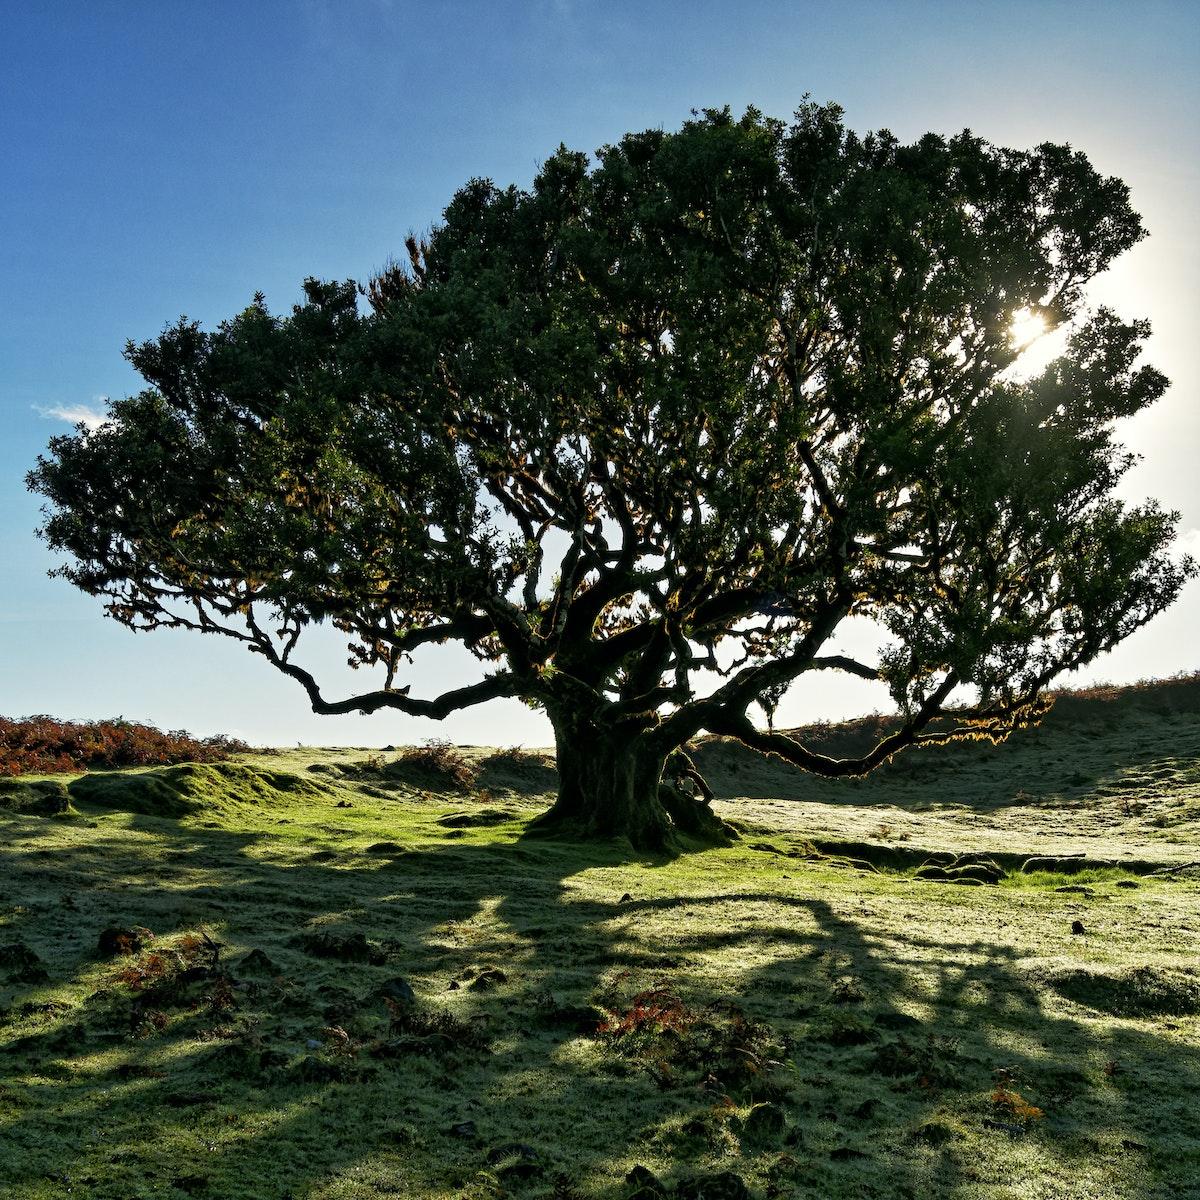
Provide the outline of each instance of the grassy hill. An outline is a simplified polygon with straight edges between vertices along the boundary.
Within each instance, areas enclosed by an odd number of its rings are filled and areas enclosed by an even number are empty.
[[[1043,726],[1003,745],[916,752],[863,781],[823,782],[714,739],[697,756],[743,837],[735,846],[664,860],[522,836],[554,787],[553,762],[533,752],[299,750],[206,764],[0,784],[0,1197],[59,1197],[378,1197],[735,1200],[739,1197],[1112,1197],[1200,1197],[1200,1142],[1193,1111],[1200,1078],[1200,678],[1063,696]],[[874,719],[808,732],[834,752],[849,751],[876,732]]]

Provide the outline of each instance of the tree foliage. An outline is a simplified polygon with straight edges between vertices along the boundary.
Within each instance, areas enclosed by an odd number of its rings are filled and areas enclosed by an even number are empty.
[[[550,713],[563,754],[644,752],[654,782],[672,750],[703,730],[729,734],[821,773],[864,772],[907,744],[969,736],[1001,737],[1037,717],[1045,684],[1108,649],[1171,602],[1192,567],[1168,556],[1175,514],[1116,501],[1112,490],[1131,462],[1112,429],[1163,394],[1165,377],[1137,361],[1148,326],[1085,306],[1086,283],[1144,235],[1125,188],[1067,146],[1000,149],[969,133],[902,144],[887,131],[860,137],[844,127],[837,106],[806,103],[791,122],[706,110],[675,131],[636,132],[590,157],[560,147],[526,190],[475,179],[453,197],[440,223],[365,287],[309,280],[290,315],[274,316],[261,298],[210,333],[187,319],[126,352],[149,388],[112,404],[106,425],[54,440],[29,481],[50,499],[44,536],[71,559],[61,572],[131,628],[183,627],[235,637],[302,685],[318,713],[388,709],[434,717],[498,696],[520,697]],[[899,729],[857,760],[832,760],[750,720],[804,674],[835,669],[886,681],[905,716]],[[367,690],[331,700],[298,658],[303,631],[325,621],[346,633],[353,664],[380,672]],[[484,663],[479,682],[432,697],[415,696],[402,678],[414,650],[453,640]],[[1032,380],[1018,377],[1011,321],[1021,309],[1072,329],[1065,353]],[[890,633],[879,661],[861,662],[826,650],[840,624],[871,617]],[[625,785],[593,766],[563,792],[593,793],[588,821]],[[950,725],[935,722],[961,686],[974,697]]]

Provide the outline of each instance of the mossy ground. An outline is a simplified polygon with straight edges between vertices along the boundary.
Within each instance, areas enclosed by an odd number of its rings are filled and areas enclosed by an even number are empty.
[[[550,769],[538,761],[485,763],[473,791],[428,790],[356,752],[296,751],[214,767],[88,777],[59,817],[0,811],[0,1195],[17,1200],[66,1196],[172,1198],[625,1197],[633,1165],[649,1167],[669,1188],[698,1173],[735,1172],[756,1197],[1200,1197],[1200,974],[1200,884],[1189,869],[1155,876],[1156,867],[1200,858],[1191,818],[1154,819],[1193,806],[1200,720],[1175,713],[1167,731],[1126,728],[1102,749],[1107,767],[1063,761],[1083,782],[1059,787],[1050,760],[1075,753],[1051,742],[1033,801],[1014,797],[1010,767],[973,763],[971,786],[955,785],[954,772],[795,795],[791,781],[757,763],[749,799],[720,805],[745,831],[735,847],[640,861],[625,851],[522,838],[525,821],[545,803]],[[998,886],[919,881],[912,872],[925,850],[996,854],[1010,872]],[[1018,872],[1012,855],[1083,852],[1111,863],[1080,872]],[[137,955],[103,958],[95,950],[106,927],[143,928],[155,935]],[[197,967],[210,953],[205,936],[221,944],[217,970]]]

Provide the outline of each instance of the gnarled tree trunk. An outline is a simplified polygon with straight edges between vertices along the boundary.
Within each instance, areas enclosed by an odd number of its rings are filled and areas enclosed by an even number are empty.
[[[639,851],[655,852],[677,847],[680,835],[709,842],[729,841],[731,831],[706,805],[662,777],[668,756],[642,729],[625,725],[610,725],[578,713],[561,711],[550,713],[555,732],[559,789],[554,805],[532,824],[535,831],[556,836],[585,839],[626,839]]]

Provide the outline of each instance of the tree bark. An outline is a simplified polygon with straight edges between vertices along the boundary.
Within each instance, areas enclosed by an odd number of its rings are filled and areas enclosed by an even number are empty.
[[[554,805],[531,824],[536,832],[572,839],[593,840],[627,839],[636,851],[659,852],[681,848],[682,839],[721,843],[731,840],[731,831],[705,804],[662,778],[667,755],[637,728],[608,725],[574,712],[550,713],[555,732],[559,789]]]

